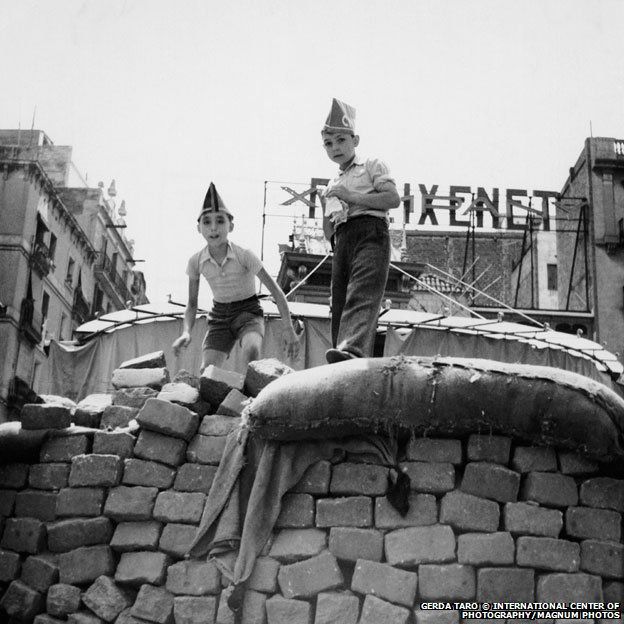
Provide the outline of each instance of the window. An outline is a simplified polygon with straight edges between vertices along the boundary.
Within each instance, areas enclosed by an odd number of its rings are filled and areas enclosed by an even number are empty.
[[[547,286],[548,290],[552,290],[557,291],[557,264],[547,264]]]
[[[49,260],[54,261],[55,254],[57,242],[57,237],[52,233],[50,233],[49,254]]]
[[[66,314],[62,314],[60,323],[58,337],[59,335],[59,340],[63,340],[66,339],[66,334],[67,322],[68,318]]]
[[[92,312],[95,315],[103,311],[103,293],[101,289],[96,285],[94,289],[93,307]]]
[[[50,298],[48,293],[44,291],[42,296],[42,300],[41,311],[42,319],[44,322],[47,318],[49,309],[49,302]]]
[[[73,258],[69,257],[68,262],[66,277],[65,276],[65,281],[68,285],[72,286],[73,284],[73,276],[75,264],[75,262]]]

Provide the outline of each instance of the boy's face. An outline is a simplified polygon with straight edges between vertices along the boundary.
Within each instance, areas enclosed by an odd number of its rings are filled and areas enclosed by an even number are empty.
[[[355,154],[355,149],[359,143],[359,136],[348,133],[328,133],[322,132],[323,144],[329,158],[336,163],[342,168],[348,164],[353,158]]]
[[[227,214],[223,212],[207,212],[202,215],[198,223],[198,230],[205,239],[210,247],[215,247],[227,243],[228,235],[233,229],[233,223]]]

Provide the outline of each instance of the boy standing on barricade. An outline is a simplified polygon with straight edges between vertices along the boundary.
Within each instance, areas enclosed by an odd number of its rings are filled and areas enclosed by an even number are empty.
[[[265,285],[273,297],[281,316],[283,326],[282,335],[288,357],[296,357],[299,350],[298,338],[293,328],[288,306],[284,293],[265,269],[260,259],[250,250],[229,241],[228,237],[234,226],[232,214],[225,205],[215,186],[211,182],[198,219],[198,230],[207,242],[206,246],[190,258],[186,270],[189,280],[189,294],[185,312],[183,333],[174,341],[172,348],[176,356],[189,344],[196,316],[200,276],[204,275],[213,293],[213,306],[209,316],[208,329],[202,345],[202,361],[201,370],[210,365],[221,367],[237,339],[241,345],[245,369],[249,361],[260,359],[264,328],[263,312],[256,294],[256,276]]]
[[[379,159],[360,159],[354,151],[359,144],[359,136],[355,134],[355,108],[333,98],[331,110],[322,130],[323,144],[329,158],[340,166],[339,175],[329,183],[323,196],[324,206],[324,229],[327,236],[333,238],[334,252],[332,264],[331,297],[331,326],[333,347],[326,352],[327,362],[333,363],[354,358],[372,356],[379,313],[389,270],[390,256],[390,243],[387,211],[400,205],[400,198],[387,166]]]

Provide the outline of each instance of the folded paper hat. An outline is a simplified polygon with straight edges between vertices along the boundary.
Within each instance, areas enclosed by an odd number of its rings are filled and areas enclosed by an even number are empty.
[[[232,214],[225,205],[214,184],[211,182],[205,197],[202,208],[199,215],[198,220],[199,221],[203,214],[211,212],[223,212],[233,218]]]
[[[355,133],[355,119],[356,113],[355,108],[343,102],[333,98],[331,109],[322,131]]]

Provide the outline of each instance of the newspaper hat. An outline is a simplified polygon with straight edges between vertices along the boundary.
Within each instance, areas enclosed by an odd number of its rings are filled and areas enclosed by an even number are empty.
[[[355,119],[356,113],[355,108],[343,102],[333,98],[330,112],[323,127],[322,132],[347,132],[351,134],[355,134]]]
[[[200,220],[203,214],[210,212],[223,212],[233,218],[232,214],[225,205],[214,184],[211,182],[205,197],[202,208],[198,217],[198,221]]]

